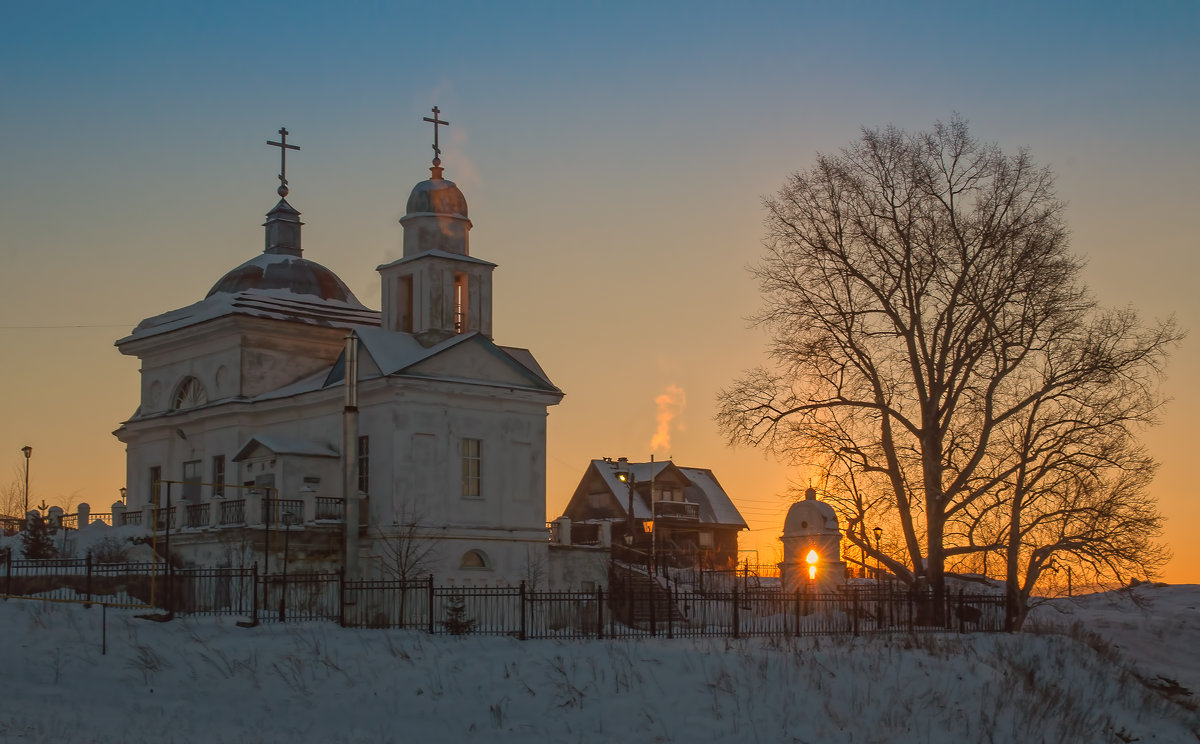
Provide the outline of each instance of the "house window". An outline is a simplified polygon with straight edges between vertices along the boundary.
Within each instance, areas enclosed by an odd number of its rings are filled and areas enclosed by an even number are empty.
[[[152,504],[156,506],[159,504],[159,495],[161,476],[162,471],[160,466],[154,466],[149,468],[149,492],[148,503]]]
[[[207,400],[207,394],[202,384],[194,377],[187,377],[179,383],[172,400],[171,410],[183,410],[206,404]]]
[[[674,501],[674,493],[672,489],[663,489],[660,496],[660,500],[667,501]]]
[[[225,466],[225,457],[222,455],[212,456],[211,478],[213,498],[224,498]]]
[[[357,453],[357,488],[360,493],[369,493],[369,465],[370,457],[369,436],[361,436],[358,438]]]
[[[186,501],[199,501],[200,495],[201,471],[202,460],[192,460],[183,463],[183,499]]]
[[[481,498],[481,440],[477,439],[463,438],[461,442],[462,482],[462,494],[464,498]]]

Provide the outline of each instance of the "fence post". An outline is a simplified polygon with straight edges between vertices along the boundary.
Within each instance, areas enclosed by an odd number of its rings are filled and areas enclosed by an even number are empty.
[[[340,566],[338,572],[339,602],[339,615],[338,619],[340,627],[346,627],[345,608],[345,571],[344,566]]]
[[[658,589],[657,579],[655,575],[650,575],[648,585],[649,617],[649,625],[650,633],[652,637],[656,635],[656,614],[655,610],[656,602],[656,589]]]
[[[792,636],[800,637],[800,590],[796,588],[796,632],[793,632]]]
[[[597,620],[597,638],[600,639],[604,638],[603,617],[604,589],[601,587],[596,590]]]
[[[857,637],[859,634],[859,618],[860,610],[858,592],[852,589],[851,591],[852,599],[853,625],[853,635]]]
[[[11,595],[12,565],[12,548],[8,548],[4,550],[6,562],[6,583],[5,594],[6,598]]]
[[[667,610],[668,618],[668,632],[667,636],[670,640],[674,638],[673,631],[673,616],[675,612],[676,604],[676,595],[675,593],[676,587],[672,587],[668,580],[668,586],[667,590],[668,596],[668,605]]]
[[[252,564],[251,580],[252,610],[252,625],[258,626],[258,570],[257,561]]]
[[[91,602],[92,586],[92,574],[93,560],[91,551],[89,550],[86,555],[85,595],[86,599],[85,606],[90,606]]]
[[[739,638],[740,629],[739,606],[736,578],[732,590],[732,597],[733,609],[732,613],[733,625],[732,632],[735,639]]]
[[[615,638],[615,622],[613,610],[613,587],[610,585],[609,589],[608,604],[609,637],[610,638]]]
[[[522,579],[519,586],[520,614],[520,619],[519,640],[526,640],[526,582]]]
[[[427,580],[427,584],[428,590],[427,594],[428,598],[428,633],[432,635],[434,632],[434,593],[433,576],[431,573]]]

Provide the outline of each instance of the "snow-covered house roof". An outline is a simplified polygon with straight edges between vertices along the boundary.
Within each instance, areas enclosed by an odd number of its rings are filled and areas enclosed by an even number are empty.
[[[684,501],[698,505],[701,523],[748,528],[747,524],[710,469],[677,466],[671,461],[619,463],[610,459],[595,459],[590,462],[588,471],[583,478],[586,483],[590,473],[596,473],[612,495],[622,515],[628,515],[629,485],[618,477],[619,468],[623,465],[631,475],[636,485],[644,485],[673,471],[679,474],[684,483],[683,494]],[[648,494],[635,487],[633,497],[633,518],[640,520],[653,520],[652,506],[647,500]]]

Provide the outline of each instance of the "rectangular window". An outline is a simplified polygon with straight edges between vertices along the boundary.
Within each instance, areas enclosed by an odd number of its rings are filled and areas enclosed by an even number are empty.
[[[461,442],[462,484],[462,494],[464,498],[481,498],[481,440],[477,439],[463,438]]]
[[[200,498],[201,468],[202,464],[201,460],[194,460],[183,462],[183,497],[184,501],[197,502]]]
[[[154,466],[149,468],[149,494],[148,503],[157,506],[159,503],[159,496],[161,476],[162,471],[160,466]]]
[[[362,493],[369,493],[369,463],[370,459],[369,436],[361,436],[358,438],[357,451],[357,467],[358,471],[357,476],[358,491]]]
[[[222,455],[212,456],[211,480],[212,486],[212,498],[224,498],[225,468],[225,457]]]

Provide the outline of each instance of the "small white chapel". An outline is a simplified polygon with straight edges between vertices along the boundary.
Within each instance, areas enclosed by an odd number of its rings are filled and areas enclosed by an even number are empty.
[[[169,540],[170,560],[193,565],[246,565],[251,559],[274,571],[282,559],[295,571],[344,566],[349,577],[402,579],[433,574],[437,581],[465,585],[514,585],[548,557],[545,511],[546,412],[564,397],[528,350],[495,343],[492,318],[492,273],[497,265],[472,255],[467,201],[455,183],[443,177],[437,134],[444,122],[433,108],[434,156],[429,177],[412,188],[401,224],[403,257],[377,267],[382,290],[381,311],[366,308],[336,274],[304,255],[300,214],[288,201],[287,154],[300,149],[279,129],[280,170],[277,202],[266,215],[264,250],[217,279],[205,298],[147,319],[115,343],[120,352],[140,359],[140,403],[114,433],[127,449],[127,497],[114,508],[114,523],[139,525],[158,541]]]

